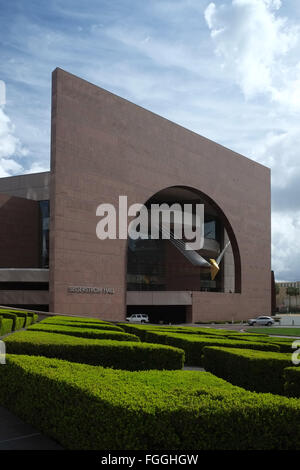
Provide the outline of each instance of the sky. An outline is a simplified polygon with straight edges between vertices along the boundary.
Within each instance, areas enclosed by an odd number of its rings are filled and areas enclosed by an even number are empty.
[[[74,74],[271,168],[272,180],[272,266],[277,281],[300,281],[300,0],[147,0],[0,0],[0,177],[50,170],[51,73],[57,66]]]

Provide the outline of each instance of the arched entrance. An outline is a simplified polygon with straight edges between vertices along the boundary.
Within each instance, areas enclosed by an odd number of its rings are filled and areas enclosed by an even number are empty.
[[[188,312],[191,304],[188,295],[192,296],[192,292],[199,291],[222,293],[241,293],[241,266],[238,245],[232,228],[226,216],[220,207],[210,198],[200,191],[193,188],[178,186],[174,186],[162,190],[152,196],[144,205],[149,209],[155,205],[168,204],[169,207],[175,207],[174,204],[178,205],[183,209],[187,204],[191,207],[194,217],[197,203],[204,206],[204,243],[202,248],[196,252],[207,262],[208,266],[194,264],[179,246],[171,239],[165,239],[161,231],[159,239],[128,239],[127,262],[127,313],[148,313],[151,320],[155,322],[160,321],[171,322],[172,317],[178,324],[188,317]],[[219,265],[219,272],[213,277],[211,271],[211,260],[219,257],[225,246],[226,250]],[[173,219],[173,229],[175,220]]]

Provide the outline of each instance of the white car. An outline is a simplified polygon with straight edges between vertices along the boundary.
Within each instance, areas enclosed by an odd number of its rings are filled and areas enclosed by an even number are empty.
[[[143,323],[149,323],[149,319],[148,315],[144,314],[132,314],[131,316],[127,317],[126,316],[126,320],[130,322]]]
[[[249,318],[248,323],[250,326],[257,325],[264,325],[269,326],[274,325],[275,322],[273,318],[269,316],[260,316],[254,319],[250,319]]]

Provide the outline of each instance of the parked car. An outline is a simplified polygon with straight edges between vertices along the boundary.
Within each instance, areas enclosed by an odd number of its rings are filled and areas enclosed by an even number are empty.
[[[145,323],[149,323],[149,318],[147,314],[132,314],[131,316],[127,317],[126,316],[126,320],[130,322]]]
[[[254,319],[250,319],[249,318],[248,323],[250,326],[257,325],[264,325],[269,326],[274,325],[275,322],[273,318],[269,316],[260,316]]]

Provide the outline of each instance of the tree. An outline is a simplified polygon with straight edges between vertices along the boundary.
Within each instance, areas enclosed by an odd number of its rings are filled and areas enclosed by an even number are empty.
[[[290,310],[290,300],[292,296],[296,296],[299,295],[299,288],[293,287],[287,287],[286,292],[286,293],[289,297],[289,312]]]

